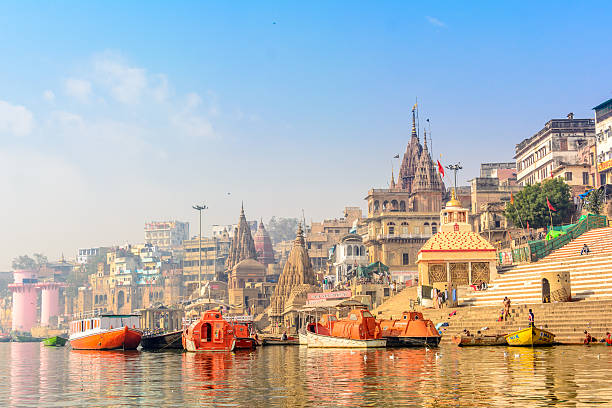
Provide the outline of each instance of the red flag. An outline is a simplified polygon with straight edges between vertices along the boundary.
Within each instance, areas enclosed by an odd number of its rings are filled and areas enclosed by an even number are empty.
[[[513,206],[514,204],[514,199],[512,191],[511,193],[510,202]]]
[[[527,227],[528,232],[530,228],[530,226],[528,220],[526,223]]]
[[[444,169],[440,162],[438,161],[440,160],[437,160],[438,170],[440,174],[441,174],[443,178],[445,174],[444,172]]]
[[[552,211],[556,211],[556,210],[551,204],[548,199],[547,197],[547,203],[548,209]]]

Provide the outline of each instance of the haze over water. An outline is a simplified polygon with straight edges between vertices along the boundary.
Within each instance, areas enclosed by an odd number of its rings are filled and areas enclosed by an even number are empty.
[[[23,407],[93,406],[314,406],[400,406],[451,407],[527,406],[531,407],[595,405],[599,406],[612,404],[612,384],[609,380],[609,371],[612,360],[612,347],[595,346],[589,347],[571,346],[542,349],[518,348],[458,348],[454,346],[445,346],[427,351],[423,349],[386,349],[371,351],[311,349],[300,347],[264,347],[252,352],[223,353],[143,352],[116,352],[76,351],[65,348],[46,348],[37,343],[0,343],[0,361],[4,363],[0,375],[0,406]]]

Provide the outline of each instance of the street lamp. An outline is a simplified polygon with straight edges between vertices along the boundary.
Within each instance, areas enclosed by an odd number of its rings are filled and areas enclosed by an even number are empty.
[[[201,295],[201,279],[202,267],[201,246],[201,241],[202,219],[202,210],[208,209],[209,208],[205,205],[199,206],[201,205],[195,205],[191,207],[199,212],[199,262],[198,285],[198,297],[202,296]]]
[[[459,163],[452,165],[452,164],[447,166],[447,168],[454,171],[454,183],[455,191],[456,193],[457,183],[457,172],[462,169],[462,167],[460,163]]]

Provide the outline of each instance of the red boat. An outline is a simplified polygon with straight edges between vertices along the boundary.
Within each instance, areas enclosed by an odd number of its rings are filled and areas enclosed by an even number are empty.
[[[102,315],[99,316],[77,320],[70,323],[70,333],[69,340],[73,349],[78,350],[114,350],[118,349],[127,350],[135,350],[140,343],[142,334],[139,328],[140,315]]]
[[[201,318],[184,329],[182,337],[183,347],[188,351],[231,351],[239,349],[253,349],[257,346],[257,341],[251,337],[251,321],[228,321],[224,319],[220,311],[205,311]]]
[[[403,312],[401,320],[382,320],[380,324],[382,331],[382,336],[387,339],[387,346],[392,347],[408,347],[431,346],[438,346],[441,340],[441,336],[431,320],[424,319],[422,313],[418,312]]]

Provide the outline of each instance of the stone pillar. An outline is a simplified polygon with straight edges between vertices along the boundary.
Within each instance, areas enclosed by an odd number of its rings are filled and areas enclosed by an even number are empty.
[[[36,285],[41,289],[41,326],[48,326],[50,317],[57,316],[60,314],[59,307],[59,287],[61,286],[57,283],[50,282]]]
[[[14,283],[8,285],[9,289],[13,292],[12,323],[12,330],[24,332],[29,332],[36,323],[37,317],[37,296],[36,283],[37,279],[35,271],[19,270],[14,272]]]
[[[468,285],[471,285],[472,283],[472,263],[470,260],[468,263]]]

